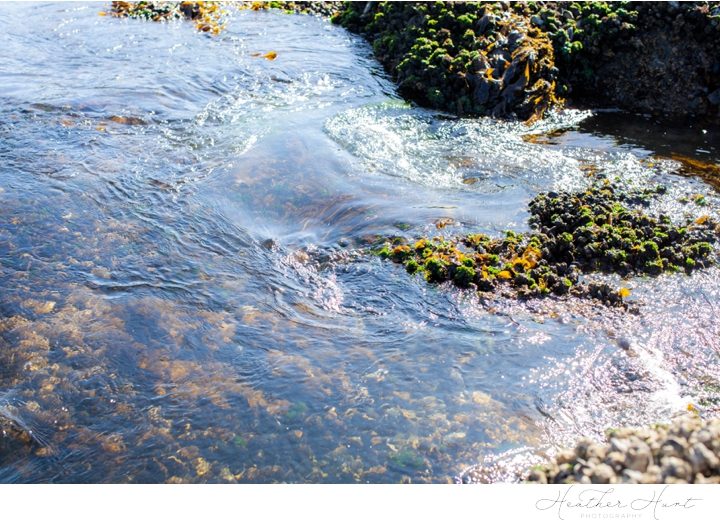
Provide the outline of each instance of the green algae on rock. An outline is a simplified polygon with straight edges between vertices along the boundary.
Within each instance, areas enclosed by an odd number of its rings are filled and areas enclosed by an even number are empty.
[[[618,27],[616,35],[602,38],[607,44],[585,61],[591,73],[583,76],[572,77],[572,69],[560,63],[561,76],[567,76],[573,90],[572,98],[590,106],[611,105],[624,109],[674,119],[699,119],[717,124],[720,113],[720,55],[717,51],[717,43],[720,39],[720,5],[716,2],[633,2],[624,7],[627,12],[615,19],[624,17],[627,25]],[[611,27],[604,23],[599,27],[605,34]]]
[[[482,292],[501,292],[525,297],[572,293],[579,296],[589,296],[614,304],[621,303],[628,291],[615,291],[602,284],[578,284],[580,275],[598,272],[615,273],[622,275],[658,275],[664,272],[691,271],[712,265],[713,243],[718,239],[719,227],[714,221],[705,217],[676,226],[666,215],[650,216],[629,205],[663,191],[661,186],[639,194],[623,193],[606,180],[580,193],[541,193],[529,203],[531,232],[523,233],[507,231],[504,237],[492,238],[484,234],[474,234],[451,238],[422,238],[413,244],[404,243],[402,239],[384,243],[378,251],[380,256],[404,265],[409,274],[421,273],[429,283],[451,282],[461,288],[472,288]]]
[[[164,21],[183,18],[195,21],[197,29],[202,32],[208,32],[212,34],[219,34],[225,26],[224,18],[227,13],[225,8],[234,7],[240,10],[247,10],[260,11],[273,9],[292,14],[314,14],[320,16],[329,17],[338,11],[343,2],[310,2],[306,1],[292,2],[270,1],[265,2],[255,1],[230,2],[226,1],[200,1],[192,2],[142,1],[138,2],[112,1],[111,14],[117,17],[125,17],[143,19],[155,21]]]
[[[223,30],[224,24],[223,20],[225,13],[220,2],[203,1],[191,2],[187,1],[179,2],[148,2],[144,1],[138,2],[112,1],[111,12],[114,16],[144,19],[155,21],[162,21],[185,18],[194,21],[198,31],[217,35]]]
[[[276,9],[289,14],[308,14],[323,17],[330,17],[339,11],[342,6],[343,2],[337,1],[261,1],[244,2],[236,2],[239,9],[248,9],[256,11]]]
[[[559,91],[565,95],[583,86],[591,85],[595,78],[595,70],[599,61],[603,61],[628,48],[628,40],[635,35],[638,12],[632,6],[632,2],[532,2],[515,4],[514,8],[529,16],[532,24],[545,32],[553,43],[559,75]]]
[[[591,106],[612,104],[621,108],[673,118],[700,118],[716,120],[720,112],[720,56],[716,51],[716,43],[720,37],[720,6],[715,2],[592,2],[346,2],[333,17],[333,21],[366,37],[372,45],[377,58],[394,77],[403,96],[424,106],[463,115],[507,117],[515,116],[523,120],[541,117],[549,107],[564,104],[560,97],[568,97],[573,102]]]
[[[370,40],[377,57],[398,82],[401,94],[423,105],[464,115],[507,117],[514,116],[524,120],[541,117],[547,109],[561,103],[555,94],[555,80],[554,51],[550,40],[545,33],[532,25],[529,20],[500,3],[440,2],[383,2],[375,6],[371,3],[347,2],[344,10],[333,17],[333,21],[351,30],[362,33]]]
[[[623,202],[634,197],[619,193],[608,183],[590,189],[581,194],[561,193],[540,194],[530,203],[531,219],[530,223],[548,238],[544,243],[551,258],[556,262],[576,263],[586,272],[596,271],[655,275],[667,271],[690,269],[686,260],[693,260],[692,268],[704,267],[710,264],[711,245],[717,238],[716,224],[708,218],[688,222],[683,226],[675,226],[667,215],[652,217],[638,210],[629,209]]]

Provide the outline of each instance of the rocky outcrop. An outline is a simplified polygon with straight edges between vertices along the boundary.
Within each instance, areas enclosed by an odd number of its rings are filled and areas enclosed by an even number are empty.
[[[566,78],[572,89],[571,95],[574,101],[590,106],[611,105],[631,111],[679,119],[694,118],[720,122],[720,53],[717,46],[720,41],[720,2],[637,2],[627,6],[634,12],[635,28],[627,31],[610,46],[599,52],[587,63],[588,75],[579,75],[569,71]]]
[[[515,117],[525,120],[541,117],[547,109],[561,102],[556,96],[556,70],[553,47],[547,33],[534,26],[530,19],[506,5],[496,3],[406,2],[348,2],[344,9],[333,17],[333,21],[362,34],[372,43],[376,56],[397,81],[402,95],[423,105],[464,115],[506,117]]]
[[[582,106],[609,106],[676,119],[690,118],[720,122],[720,54],[716,49],[720,36],[720,2],[237,2],[237,8],[257,10],[274,9],[294,13],[309,13],[332,17],[333,21],[368,38],[379,61],[397,82],[401,95],[421,105],[467,116],[487,116],[533,120],[541,117],[549,108],[567,103]],[[219,34],[224,26],[224,2],[129,2],[113,1],[111,14],[159,21],[175,18],[192,19],[201,32]]]
[[[718,240],[720,226],[707,217],[687,221],[682,225],[675,225],[666,214],[655,217],[646,214],[638,208],[666,191],[666,186],[659,185],[641,192],[626,193],[606,180],[583,192],[540,193],[529,204],[533,233],[517,233],[508,231],[504,237],[493,238],[480,234],[451,238],[423,238],[410,245],[401,236],[385,242],[377,254],[403,265],[410,274],[420,274],[430,283],[452,282],[456,286],[486,293],[494,292],[509,296],[532,297],[552,294],[591,297],[613,305],[622,305],[629,289],[615,290],[604,284],[579,284],[580,275],[598,272],[612,272],[624,275],[637,274],[658,275],[665,272],[688,272],[715,264],[712,244]]]
[[[592,484],[641,483],[720,483],[720,418],[704,420],[696,416],[687,416],[679,419],[670,425],[658,425],[648,428],[624,428],[610,432],[605,442],[595,442],[589,439],[581,439],[574,448],[561,451],[550,464],[532,469],[527,481],[539,483],[573,483]]]
[[[463,115],[487,115],[528,119],[540,117],[549,107],[562,104],[565,97],[573,104],[585,106],[610,106],[677,119],[688,118],[717,121],[720,116],[720,55],[716,48],[720,35],[720,2],[536,2],[520,3],[484,2],[348,2],[333,18],[335,22],[363,35],[372,43],[376,56],[397,81],[404,96],[422,105]]]

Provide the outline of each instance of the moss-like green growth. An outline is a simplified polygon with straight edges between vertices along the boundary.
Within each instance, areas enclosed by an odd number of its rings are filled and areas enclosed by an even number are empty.
[[[576,92],[592,91],[596,86],[598,66],[612,59],[615,54],[631,48],[638,29],[639,10],[633,2],[587,2],[346,2],[342,10],[334,16],[333,21],[365,36],[371,43],[378,59],[395,77],[404,96],[420,104],[464,115],[516,116],[524,120],[540,117],[548,107],[562,103],[560,97]]]
[[[392,249],[389,255],[393,261],[401,263],[407,260],[411,257],[411,251],[408,245],[399,245]]]
[[[216,35],[220,33],[224,27],[224,17],[226,13],[222,8],[220,2],[204,1],[162,2],[145,1],[137,2],[113,1],[111,5],[111,12],[114,16],[134,18],[156,21],[161,21],[184,18],[194,21],[198,31],[204,32]]]
[[[333,17],[333,21],[368,38],[378,59],[397,80],[401,94],[423,105],[467,115],[516,116],[525,120],[540,117],[550,107],[561,103],[555,94],[555,67],[553,46],[545,31],[531,25],[523,14],[501,3],[483,2],[381,2],[374,4],[347,2],[343,10]]]
[[[483,234],[474,234],[452,238],[422,238],[413,245],[399,245],[383,244],[378,253],[406,266],[409,273],[423,272],[427,281],[433,283],[451,282],[461,288],[471,287],[480,291],[497,291],[508,287],[520,296],[562,295],[571,291],[575,294],[595,297],[612,304],[621,304],[627,291],[618,291],[602,284],[578,285],[581,273],[614,272],[622,275],[637,274],[656,275],[666,272],[689,271],[710,265],[712,261],[713,243],[718,239],[719,227],[706,216],[681,226],[674,225],[666,216],[653,217],[629,206],[628,201],[642,201],[659,191],[655,189],[631,194],[621,193],[606,181],[580,193],[544,193],[535,197],[530,204],[532,233],[507,231],[503,237],[493,238]]]
[[[470,283],[472,283],[475,278],[476,273],[474,268],[466,265],[461,265],[456,268],[455,273],[453,279],[455,284],[460,287],[468,287]],[[469,259],[465,259],[463,263]]]
[[[344,7],[343,2],[337,1],[242,1],[232,3],[242,10],[247,10],[260,11],[272,9],[281,11],[287,14],[307,14],[318,15],[324,17],[329,17],[337,13]]]
[[[546,32],[553,44],[559,73],[559,92],[564,95],[568,93],[572,86],[583,89],[593,85],[595,72],[598,63],[626,47],[630,38],[635,34],[638,15],[631,2],[593,2],[568,2],[557,5],[536,3],[519,4],[514,8],[526,12],[534,26]]]
[[[441,257],[433,257],[427,259],[424,264],[424,268],[426,272],[426,279],[430,282],[440,282],[445,281],[448,277],[447,263]]]
[[[413,259],[409,259],[405,265],[408,273],[413,274],[417,272],[421,269],[420,265]]]
[[[693,196],[693,200],[697,205],[702,206],[706,206],[707,202],[705,198],[702,194],[697,194]]]

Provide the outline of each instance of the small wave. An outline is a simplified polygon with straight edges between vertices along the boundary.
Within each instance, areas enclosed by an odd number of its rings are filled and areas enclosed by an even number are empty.
[[[554,115],[546,121],[531,128],[521,124],[487,119],[463,119],[451,118],[435,112],[413,108],[396,101],[347,110],[324,123],[327,134],[361,161],[364,169],[374,173],[402,177],[412,182],[434,187],[491,191],[498,184],[524,183],[534,186],[584,184],[579,160],[554,149],[537,147],[523,140],[523,134],[534,131],[555,131],[572,127],[589,115],[585,112],[573,111]]]

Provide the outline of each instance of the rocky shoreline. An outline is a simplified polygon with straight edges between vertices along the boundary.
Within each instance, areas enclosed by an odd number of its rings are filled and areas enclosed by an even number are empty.
[[[718,123],[720,115],[720,56],[716,51],[716,43],[720,38],[720,2],[433,2],[347,2],[333,17],[334,22],[362,35],[371,43],[378,59],[398,83],[401,94],[421,105],[462,115],[512,117],[525,120],[539,118],[551,106],[610,106],[672,119],[696,119]]]
[[[649,483],[654,484],[669,483],[720,483],[720,418],[702,419],[696,415],[688,415],[679,418],[669,425],[657,425],[646,428],[623,428],[609,432],[606,442],[598,442],[588,439],[581,439],[574,448],[560,451],[548,465],[533,468],[526,480],[533,483],[552,484],[588,484]]]
[[[269,9],[322,16],[366,38],[378,59],[395,80],[402,96],[420,105],[464,116],[489,116],[530,121],[541,118],[549,108],[566,106],[589,107],[612,107],[674,120],[695,120],[720,124],[720,54],[716,52],[716,42],[720,40],[720,2],[327,2],[270,2],[238,2],[234,7],[256,11]],[[179,17],[193,20],[199,31],[218,35],[224,27],[223,2],[116,2],[112,2],[111,15],[160,21]]]

